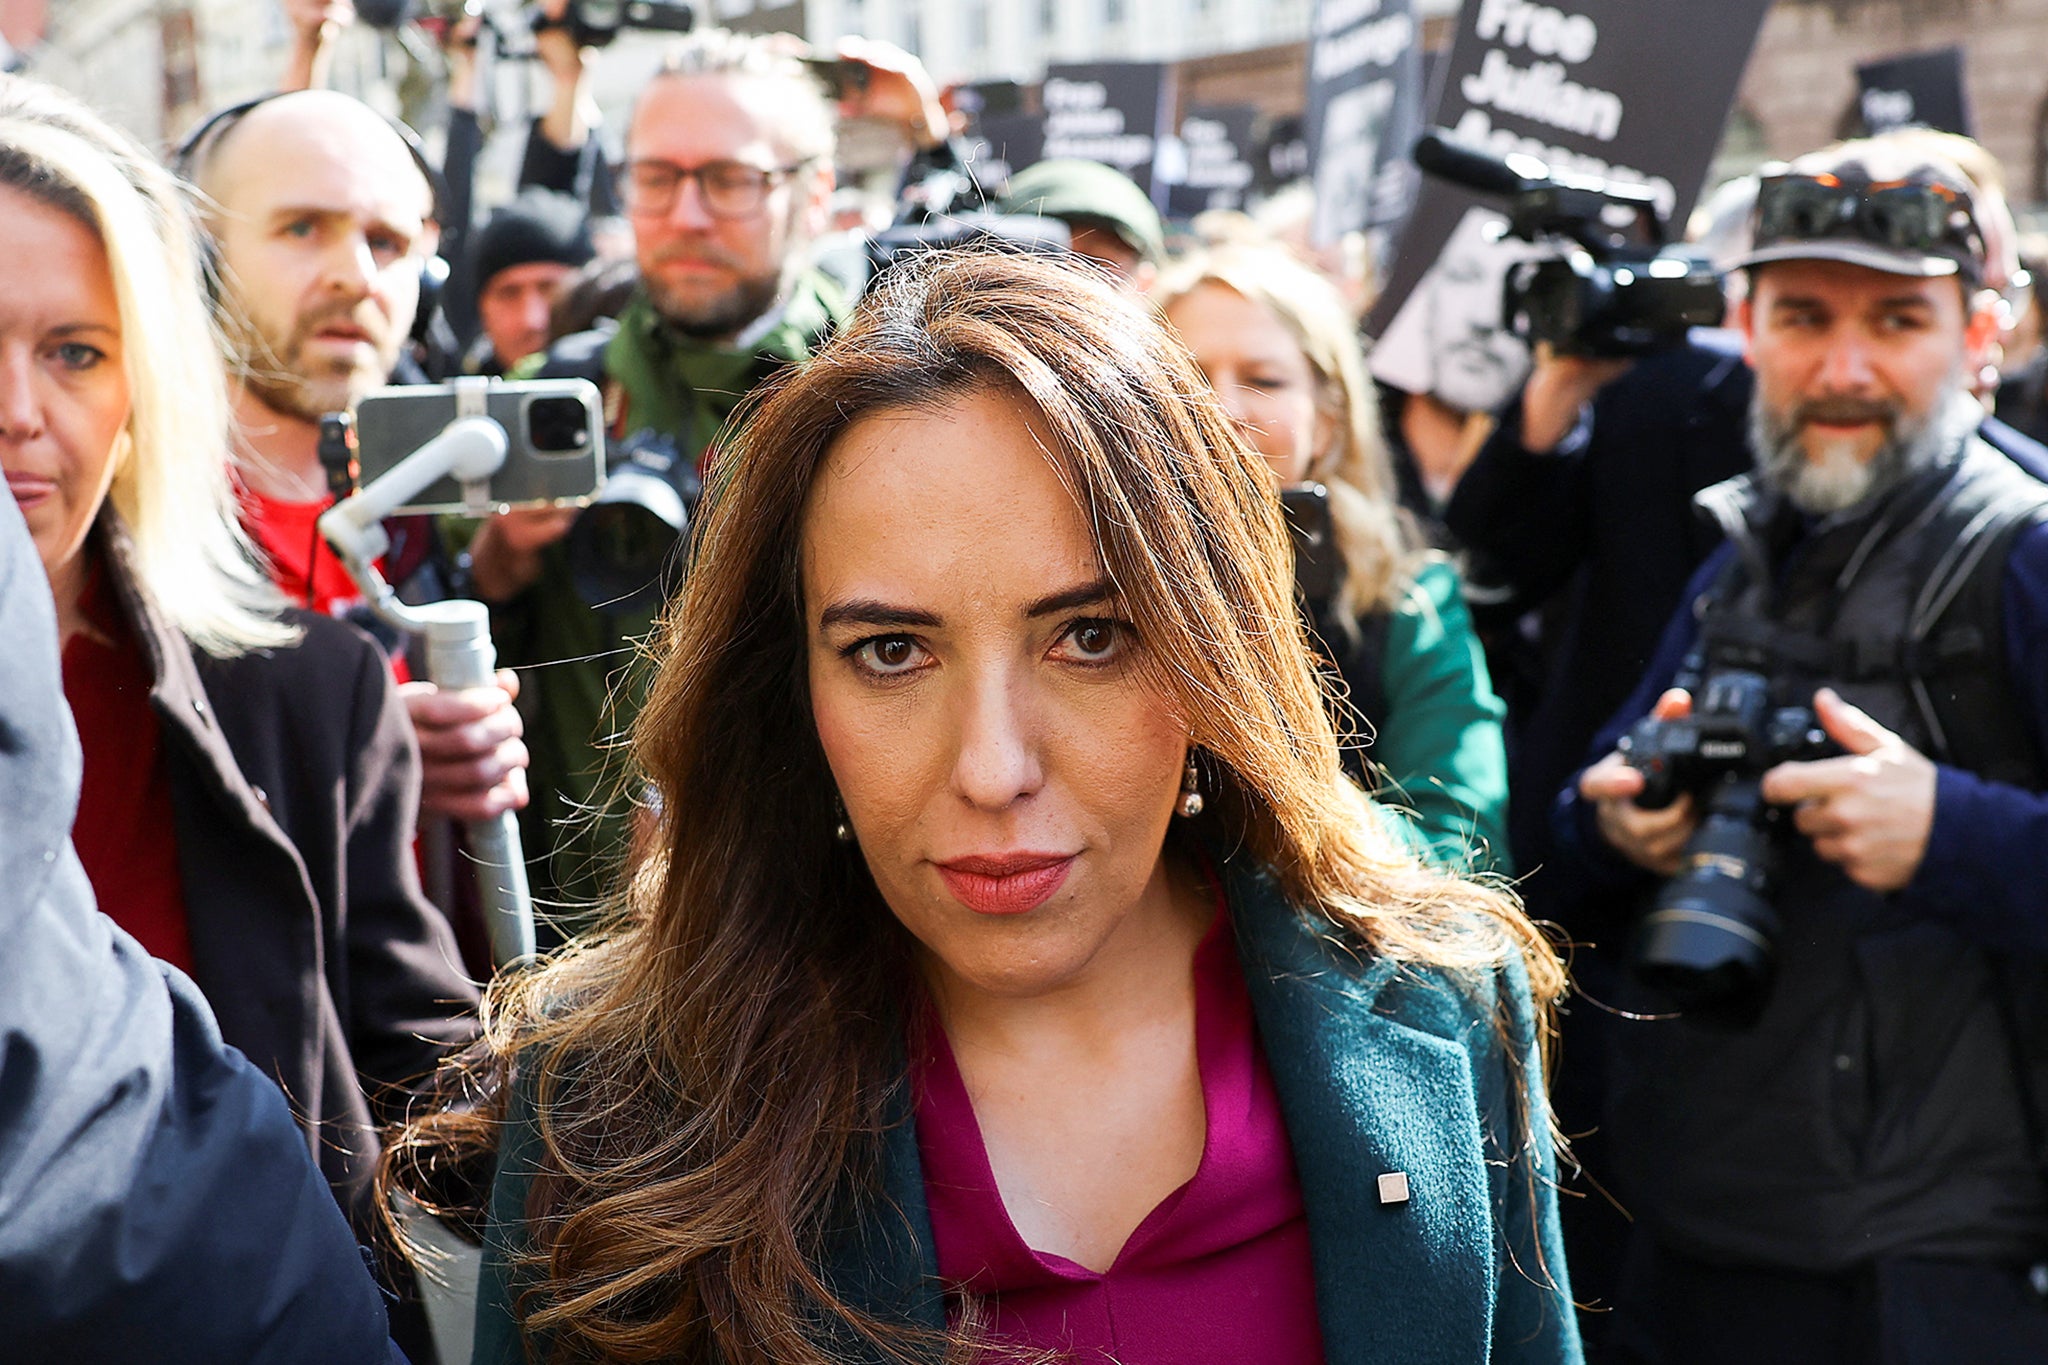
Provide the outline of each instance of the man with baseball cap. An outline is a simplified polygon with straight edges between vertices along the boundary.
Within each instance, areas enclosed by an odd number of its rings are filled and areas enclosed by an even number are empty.
[[[1657,1362],[2048,1360],[2048,1196],[2042,1166],[2048,1047],[2040,1006],[2048,940],[2048,489],[1984,443],[1969,382],[1997,339],[1998,319],[1974,185],[1958,167],[1892,144],[1848,143],[1764,177],[1755,210],[1749,293],[1735,313],[1757,381],[1749,419],[1754,470],[1704,491],[1697,501],[1728,537],[1695,577],[1647,672],[1559,808],[1559,841],[1582,875],[1639,892],[1637,966],[1663,964],[1619,1033],[1608,1125],[1635,1231],[1611,1333],[1621,1359]],[[1678,799],[1654,810],[1644,779],[1653,749],[1670,755]]]
[[[1156,208],[1140,186],[1110,166],[1082,159],[1062,158],[1036,163],[1011,178],[999,206],[1003,213],[1033,215],[1058,220],[1070,230],[1072,251],[1100,265],[1124,286],[1141,293],[1149,288],[1165,253],[1162,221]]]

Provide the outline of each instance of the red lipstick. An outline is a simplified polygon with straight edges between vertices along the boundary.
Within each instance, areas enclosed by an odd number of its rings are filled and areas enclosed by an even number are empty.
[[[1075,856],[1041,853],[1013,853],[1000,855],[966,857],[935,865],[955,898],[970,909],[985,915],[1010,915],[1028,912],[1051,898],[1065,882]]]

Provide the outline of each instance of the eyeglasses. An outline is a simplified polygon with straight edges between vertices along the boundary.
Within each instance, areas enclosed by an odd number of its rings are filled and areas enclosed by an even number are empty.
[[[717,218],[744,218],[759,211],[771,189],[810,162],[802,161],[784,166],[764,168],[730,160],[713,161],[693,168],[658,159],[636,159],[619,166],[614,180],[624,208],[635,214],[660,215],[671,211],[685,179],[696,179],[706,212]]]
[[[1962,189],[1937,183],[1895,181],[1856,185],[1829,174],[1807,175],[1789,173],[1765,177],[1759,186],[1754,247],[1762,249],[1783,241],[1808,241],[1848,235],[1889,250],[1946,257],[1972,273],[1981,273],[1986,249],[1969,194]]]

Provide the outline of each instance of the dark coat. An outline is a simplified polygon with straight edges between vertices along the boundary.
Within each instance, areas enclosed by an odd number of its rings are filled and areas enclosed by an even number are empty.
[[[1516,610],[1545,609],[1542,679],[1524,713],[1510,715],[1511,840],[1518,868],[1540,868],[1551,859],[1550,804],[1565,780],[1586,762],[1593,738],[1641,678],[1693,572],[1722,541],[1721,529],[1693,509],[1696,492],[1752,469],[1747,419],[1755,382],[1734,332],[1698,329],[1685,347],[1643,359],[1594,398],[1583,440],[1535,454],[1521,445],[1519,394],[1456,488],[1444,514],[1449,530],[1473,554],[1475,580],[1510,591]],[[2037,478],[2048,477],[2041,447],[1994,419],[1983,426],[1984,440]],[[1540,874],[1525,889],[1534,907],[1584,937],[1605,927],[1572,917],[1583,908],[1550,898]]]
[[[1548,858],[1548,799],[1582,760],[1586,745],[1639,678],[1691,573],[1720,540],[1719,531],[1698,519],[1691,502],[1695,492],[1750,468],[1746,421],[1754,378],[1729,334],[1697,334],[1695,344],[1641,362],[1593,400],[1590,432],[1580,448],[1533,454],[1521,444],[1519,395],[1456,488],[1444,514],[1450,531],[1474,556],[1476,577],[1509,590],[1518,609],[1547,608],[1541,677],[1528,711],[1511,717],[1511,836],[1517,867],[1540,867]]]
[[[450,926],[421,892],[412,845],[420,783],[417,747],[384,656],[368,638],[342,622],[298,612],[290,618],[305,631],[300,644],[219,661],[194,651],[136,585],[122,535],[108,523],[100,531],[110,577],[147,656],[171,790],[195,981],[213,1008],[224,1038],[281,1085],[323,1170],[360,1225],[378,1147],[376,1124],[392,1120],[400,1089],[429,1074],[444,1051],[474,1036],[477,992],[463,973]]]
[[[277,1087],[224,1042],[198,990],[93,909],[92,890],[68,842],[79,792],[80,754],[60,688],[54,620],[45,577],[11,497],[0,496],[0,838],[0,1355],[13,1362],[274,1362],[278,1365],[353,1365],[387,1358],[386,1314],[378,1291]]]
[[[1554,1164],[1546,1144],[1533,1152],[1519,1140],[1514,1098],[1524,1076],[1541,1091],[1528,986],[1519,964],[1473,987],[1381,958],[1354,959],[1288,905],[1276,883],[1243,856],[1224,864],[1227,892],[1260,1040],[1275,1084],[1306,1208],[1324,1348],[1331,1365],[1477,1365],[1485,1361],[1548,1365],[1582,1358],[1558,1233]],[[914,1125],[906,1112],[881,1138],[883,1202],[839,1223],[820,1269],[844,1300],[883,1321],[944,1328],[945,1320]],[[509,1310],[523,1282],[508,1266],[509,1249],[523,1245],[526,1195],[540,1152],[524,1090],[516,1096],[493,1195],[478,1309],[476,1365],[513,1365],[526,1359]],[[1412,1195],[1406,1203],[1381,1203],[1377,1176],[1404,1172]],[[842,1359],[878,1363],[882,1358],[867,1342],[836,1340]]]

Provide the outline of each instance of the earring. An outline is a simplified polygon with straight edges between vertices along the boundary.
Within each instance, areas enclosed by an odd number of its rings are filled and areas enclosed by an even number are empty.
[[[835,839],[842,844],[850,844],[854,842],[855,836],[842,800],[835,793],[834,804],[836,819],[833,831]]]
[[[1179,815],[1190,819],[1200,814],[1204,808],[1204,799],[1199,789],[1199,775],[1195,760],[1191,752],[1188,758],[1183,778],[1180,797],[1176,808]]]

